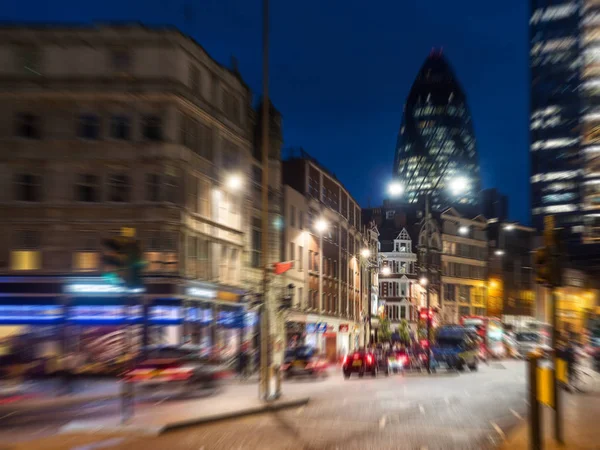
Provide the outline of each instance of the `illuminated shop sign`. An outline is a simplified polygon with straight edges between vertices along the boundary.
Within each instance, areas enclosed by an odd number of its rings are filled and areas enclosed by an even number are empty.
[[[152,323],[173,324],[177,324],[182,322],[182,309],[178,306],[151,306],[149,309],[149,321]]]
[[[245,315],[245,321],[244,325],[247,327],[252,327],[258,324],[258,315],[254,312],[247,312]]]
[[[306,333],[325,333],[327,330],[327,323],[323,322],[319,322],[321,323],[307,323],[306,326]]]
[[[244,321],[245,311],[219,311],[218,320],[218,325],[222,326],[226,328],[244,328]]]
[[[195,322],[202,323],[206,324],[212,322],[213,319],[212,310],[209,308],[188,307],[186,310],[186,320],[190,322]]]
[[[128,307],[120,305],[93,305],[85,306],[79,305],[70,307],[68,321],[78,323],[84,322],[101,323],[105,322],[110,323],[139,322],[143,317],[143,311],[141,306],[137,305]]]
[[[62,309],[60,306],[52,305],[0,305],[0,324],[22,324],[45,323],[51,323],[60,321],[63,317]]]
[[[146,290],[144,288],[140,288],[130,289],[123,286],[118,285],[102,284],[72,284],[66,286],[66,292],[73,294],[129,294],[142,293]]]
[[[189,296],[201,298],[205,298],[212,299],[216,298],[217,294],[218,293],[214,290],[209,289],[194,287],[189,287],[187,290],[187,295]]]

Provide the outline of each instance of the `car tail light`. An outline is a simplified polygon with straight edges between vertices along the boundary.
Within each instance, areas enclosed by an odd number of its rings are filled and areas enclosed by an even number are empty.
[[[367,355],[367,362],[368,364],[372,364],[373,360],[373,359],[372,355]]]
[[[356,360],[358,360],[360,358],[360,354],[358,353],[354,353],[353,355],[353,359]]]
[[[346,365],[348,362],[348,355],[345,355],[343,358],[342,365]]]
[[[166,377],[170,380],[185,380],[190,378],[193,374],[193,369],[184,367],[177,368],[171,368],[160,371],[160,376]]]
[[[405,356],[401,356],[399,359],[401,364],[404,365],[407,363],[408,358]]]

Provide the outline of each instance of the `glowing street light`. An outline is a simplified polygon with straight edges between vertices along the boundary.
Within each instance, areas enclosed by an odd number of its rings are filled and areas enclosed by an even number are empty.
[[[365,258],[369,258],[371,254],[370,250],[367,248],[363,248],[361,251],[361,255]]]
[[[503,250],[499,249],[494,252],[494,254],[497,256],[503,256],[505,252]]]
[[[452,179],[449,184],[450,190],[452,191],[453,195],[457,195],[460,194],[468,189],[468,187],[469,183],[467,178],[463,177],[458,177],[453,179]]]
[[[326,220],[324,219],[320,219],[316,221],[315,226],[316,231],[322,234],[324,232],[328,229],[328,224]]]
[[[428,283],[428,279],[425,277],[421,277],[419,281],[420,285],[422,286],[426,286]]]
[[[465,226],[460,226],[458,231],[460,235],[467,235],[469,231],[469,227]]]
[[[386,266],[382,268],[382,275],[384,275],[386,276],[391,274],[391,270],[389,266]]]
[[[391,196],[397,196],[401,195],[404,191],[404,186],[399,182],[391,182],[388,187],[388,191]]]
[[[232,190],[235,191],[239,190],[242,187],[243,181],[241,176],[237,174],[232,174],[227,178],[226,183],[227,187]]]
[[[508,224],[504,226],[504,230],[509,231],[515,230],[513,229],[515,228],[514,224]]]

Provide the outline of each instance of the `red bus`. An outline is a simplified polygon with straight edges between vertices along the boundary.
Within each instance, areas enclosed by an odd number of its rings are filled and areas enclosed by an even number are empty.
[[[482,350],[484,358],[488,354],[495,358],[504,357],[506,353],[506,349],[504,343],[504,330],[500,319],[491,317],[479,316],[463,316],[461,319],[461,325],[467,328],[474,328],[482,340],[483,348]]]

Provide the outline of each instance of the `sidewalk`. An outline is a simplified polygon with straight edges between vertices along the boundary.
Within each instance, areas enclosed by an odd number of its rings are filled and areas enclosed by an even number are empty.
[[[543,416],[542,431],[544,437],[543,450],[597,450],[600,446],[600,428],[598,420],[600,416],[600,392],[571,394],[563,392],[562,398],[563,404],[563,428],[565,445],[559,445],[553,438],[554,429],[553,424],[553,411],[549,408],[543,406],[542,411]],[[508,438],[500,448],[502,450],[529,450],[529,423],[526,419],[519,427],[509,434]]]
[[[120,383],[116,380],[78,380],[74,385],[72,393],[60,395],[56,382],[44,380],[43,381],[27,382],[17,385],[6,386],[0,389],[0,417],[15,411],[40,411],[55,408],[59,409],[89,403],[112,400],[120,398],[121,392]],[[224,386],[237,385],[258,385],[258,376],[254,375],[246,379],[241,379],[234,377],[222,380],[220,384]],[[137,400],[144,400],[140,395]]]
[[[62,428],[61,433],[77,434],[86,433],[156,435],[179,428],[254,414],[305,405],[309,401],[308,397],[294,393],[287,393],[279,399],[268,403],[259,400],[256,383],[249,385],[235,385],[226,386],[218,395],[201,398],[185,398],[165,402],[136,404],[134,416],[122,424],[121,414],[94,420],[75,420]]]

